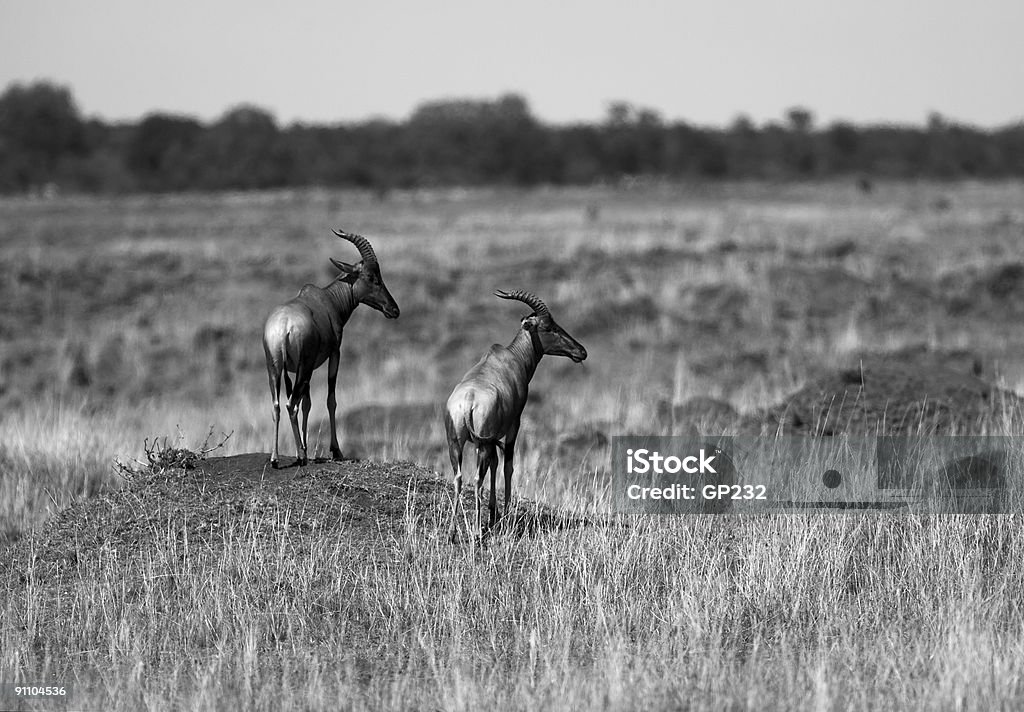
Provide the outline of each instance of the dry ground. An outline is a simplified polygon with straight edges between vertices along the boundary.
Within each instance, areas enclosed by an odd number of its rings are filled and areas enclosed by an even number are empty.
[[[6,544],[0,678],[73,680],[84,708],[353,707],[476,709],[493,702],[516,708],[986,708],[1021,704],[1024,632],[1021,516],[927,517],[884,514],[607,519],[607,441],[614,434],[687,429],[783,433],[889,431],[1019,434],[1024,302],[1024,186],[881,184],[871,196],[839,185],[642,186],[629,189],[403,192],[387,198],[325,191],[2,202],[0,213],[0,532]],[[452,384],[491,342],[509,342],[524,310],[489,296],[495,288],[534,290],[592,354],[583,367],[552,358],[540,366],[519,452],[517,524],[482,547],[446,544],[447,467],[437,410]],[[396,323],[361,309],[346,332],[341,380],[342,446],[367,461],[270,472],[260,465],[272,431],[258,331],[267,310],[309,280],[323,284],[333,275],[326,258],[353,251],[328,234],[333,225],[369,235],[403,315]],[[125,483],[111,461],[141,456],[144,437],[178,435],[177,444],[195,448],[209,429],[233,433],[219,456],[190,470],[148,469]],[[322,373],[314,379],[314,418],[323,418]],[[324,425],[312,423],[322,454],[328,439]]]

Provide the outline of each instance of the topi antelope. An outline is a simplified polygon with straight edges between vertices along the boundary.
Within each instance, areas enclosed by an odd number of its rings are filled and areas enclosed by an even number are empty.
[[[328,388],[327,403],[331,433],[331,453],[334,460],[343,458],[336,431],[336,387],[343,328],[358,304],[363,303],[381,312],[389,319],[397,318],[401,311],[383,282],[376,256],[369,242],[361,236],[334,229],[335,235],[354,244],[363,259],[354,265],[330,258],[332,262],[342,273],[326,287],[321,288],[311,284],[305,285],[294,298],[272,311],[265,323],[263,341],[272,399],[275,434],[270,463],[275,469],[278,465],[278,438],[280,414],[280,381],[283,374],[288,400],[286,405],[296,444],[298,465],[307,464],[307,427],[310,408],[310,381],[313,371],[328,361]],[[300,434],[297,407],[302,402],[302,426]],[[288,375],[289,371],[296,373],[294,387]]]
[[[486,471],[490,471],[489,527],[495,524],[497,504],[495,485],[498,447],[503,450],[505,491],[504,516],[508,516],[511,494],[514,450],[522,413],[527,401],[529,383],[543,355],[566,356],[578,364],[587,358],[586,349],[555,322],[548,308],[537,296],[524,291],[506,292],[498,290],[494,294],[500,298],[521,301],[533,308],[533,313],[523,318],[520,330],[508,348],[495,344],[465,375],[449,397],[444,418],[450,458],[454,472],[455,495],[451,521],[451,539],[456,540],[457,518],[461,498],[463,448],[469,440],[476,446],[478,473],[476,488],[476,526],[481,533],[481,492]]]

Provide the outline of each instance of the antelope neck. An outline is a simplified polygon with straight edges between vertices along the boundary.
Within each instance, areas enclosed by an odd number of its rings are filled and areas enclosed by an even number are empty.
[[[543,354],[538,338],[531,332],[526,329],[520,329],[515,338],[507,348],[512,353],[515,360],[524,370],[528,378],[531,378]]]
[[[355,296],[353,287],[349,284],[340,280],[336,280],[329,285],[325,290],[338,313],[342,318],[343,322],[347,320],[359,303]]]

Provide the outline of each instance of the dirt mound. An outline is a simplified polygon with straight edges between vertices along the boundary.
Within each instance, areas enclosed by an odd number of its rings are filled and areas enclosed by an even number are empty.
[[[278,534],[283,526],[298,550],[326,541],[349,549],[352,556],[393,557],[402,532],[411,526],[419,527],[447,546],[447,515],[451,507],[451,484],[434,473],[409,462],[316,462],[304,467],[270,468],[268,454],[249,454],[202,460],[194,468],[139,472],[124,488],[79,502],[58,514],[38,531],[9,546],[4,555],[15,564],[7,570],[23,579],[30,568],[37,580],[74,576],[77,568],[109,557],[139,561],[169,546],[215,549],[240,536],[250,538],[258,545],[272,528]],[[507,535],[531,536],[543,531],[587,525],[589,521],[520,499],[503,530]],[[472,511],[472,487],[463,488],[466,511]]]
[[[869,298],[878,289],[865,279],[837,266],[810,267],[786,264],[773,267],[768,274],[769,285],[775,298],[774,308],[778,314],[798,314],[813,318],[829,318],[850,313]]]
[[[744,315],[752,300],[750,293],[742,287],[729,284],[715,283],[684,287],[680,292],[676,316],[682,321],[696,324],[711,329],[740,327],[744,322]]]
[[[613,298],[597,299],[585,305],[573,315],[571,329],[572,333],[582,339],[610,332],[614,332],[629,324],[647,322],[651,322],[657,319],[661,312],[659,307],[650,295],[642,294],[634,294],[624,298]]]
[[[905,278],[897,268],[875,274],[870,279],[851,272],[837,265],[806,265],[787,263],[772,268],[768,273],[768,285],[771,291],[773,312],[778,318],[793,320],[826,320],[855,317],[868,320],[873,323],[904,324],[909,320],[917,321],[923,313],[930,313],[942,308],[944,296],[948,290],[941,285]],[[891,261],[897,265],[900,259],[897,255]]]
[[[913,352],[867,357],[851,367],[824,373],[776,405],[743,418],[739,428],[746,433],[776,433],[793,435],[874,434],[985,434],[1002,432],[1024,414],[1024,398],[991,385],[967,370],[964,363],[959,370],[950,367],[940,355]]]
[[[1007,314],[1020,314],[1024,309],[1024,264],[1017,262],[1012,262],[982,269],[978,268],[952,273],[943,278],[940,283],[941,292],[944,296],[947,309],[951,315],[962,315],[975,313],[1001,317]]]

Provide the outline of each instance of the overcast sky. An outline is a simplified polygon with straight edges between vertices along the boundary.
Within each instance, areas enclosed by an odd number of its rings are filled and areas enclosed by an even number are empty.
[[[742,112],[759,122],[780,118],[789,106],[810,107],[820,123],[838,119],[922,123],[930,111],[987,127],[1024,119],[1024,0],[627,0],[520,0],[500,3],[483,0],[266,2],[259,0],[209,0],[202,2],[141,2],[137,0],[0,0],[0,86],[44,77],[70,86],[83,113],[110,119],[134,119],[155,110],[192,114],[209,121],[242,101],[268,108],[280,121],[337,122],[380,116],[403,119],[424,99],[460,97],[493,98],[505,92],[523,93],[540,119],[556,122],[601,119],[609,102],[620,99],[658,110],[665,118],[722,126]]]

